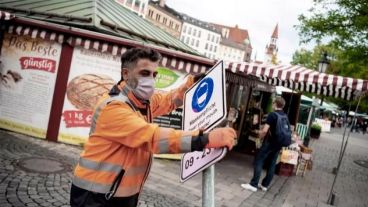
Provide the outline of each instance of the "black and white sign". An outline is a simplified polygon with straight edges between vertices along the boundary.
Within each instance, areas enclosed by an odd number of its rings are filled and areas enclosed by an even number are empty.
[[[162,127],[172,128],[177,129],[181,129],[182,127],[182,117],[183,109],[182,111],[181,107],[170,112],[169,114],[156,117],[153,120],[153,122],[158,124]]]

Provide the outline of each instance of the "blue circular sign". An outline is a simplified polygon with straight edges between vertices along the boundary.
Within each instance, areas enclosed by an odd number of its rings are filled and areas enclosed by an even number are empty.
[[[192,100],[192,108],[194,112],[200,112],[206,107],[212,96],[214,84],[213,80],[210,78],[204,78],[199,84],[194,93]]]

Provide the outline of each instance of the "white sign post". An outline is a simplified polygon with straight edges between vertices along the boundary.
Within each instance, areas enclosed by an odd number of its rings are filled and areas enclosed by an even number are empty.
[[[223,64],[221,60],[208,72],[204,78],[189,89],[185,94],[184,100],[183,123],[183,130],[190,130],[203,129],[207,132],[214,128],[226,118],[226,87],[225,72]],[[227,151],[225,147],[220,149],[206,149],[200,152],[198,151],[184,154],[181,161],[181,172],[180,179],[182,183],[221,159],[223,158]]]

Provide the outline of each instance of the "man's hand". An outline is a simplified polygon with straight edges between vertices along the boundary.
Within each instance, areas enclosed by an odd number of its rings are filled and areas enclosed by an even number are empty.
[[[216,128],[209,132],[208,135],[208,144],[204,147],[209,148],[214,148],[227,147],[230,151],[234,145],[235,141],[235,139],[237,135],[234,129],[229,127],[225,127],[223,128]]]

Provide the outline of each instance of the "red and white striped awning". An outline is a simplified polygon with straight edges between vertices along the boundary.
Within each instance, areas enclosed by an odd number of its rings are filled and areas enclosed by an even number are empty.
[[[123,45],[112,44],[107,42],[77,37],[71,37],[66,41],[73,47],[77,46],[82,47],[86,49],[94,49],[101,52],[106,52],[110,53],[114,55],[121,55],[129,48]],[[192,61],[186,60],[172,56],[163,55],[163,57],[160,62],[160,66],[166,67],[188,73],[194,73],[205,72],[209,66],[196,63]]]
[[[315,71],[301,66],[269,65],[250,63],[241,63],[225,62],[226,70],[242,75],[252,75],[259,78],[260,80],[276,86],[284,86],[296,90],[303,91],[351,100],[363,94],[368,94],[368,80],[356,79],[345,77],[326,74]],[[121,44],[115,44],[105,41],[101,41],[83,38],[76,36],[72,36],[65,40],[72,46],[78,46],[87,49],[94,49],[103,52],[108,52],[114,55],[120,55],[126,51],[129,47]],[[188,73],[195,73],[204,72],[211,67],[207,62],[202,64],[192,60],[188,60],[175,55],[165,54],[160,63],[161,66]],[[40,38],[61,43],[64,43],[64,34],[36,27],[20,26],[22,25],[15,26],[13,25],[8,27],[8,32],[12,34],[24,35],[28,35],[34,38]]]
[[[235,73],[246,75],[252,75],[257,77],[261,80],[275,86],[283,86],[295,90],[314,93],[326,96],[331,96],[347,100],[351,100],[363,94],[368,92],[368,80],[356,79],[322,73],[300,66],[284,65],[267,65],[251,63],[230,63],[225,63],[226,69]]]
[[[12,34],[23,35],[28,35],[32,37],[30,38],[39,38],[52,41],[56,41],[60,43],[62,43],[64,40],[64,35],[59,33],[54,32],[47,30],[39,28],[23,26],[13,26],[13,25],[8,27],[8,33]]]
[[[1,11],[0,12],[0,20],[9,20],[14,18],[15,16],[7,12]]]

